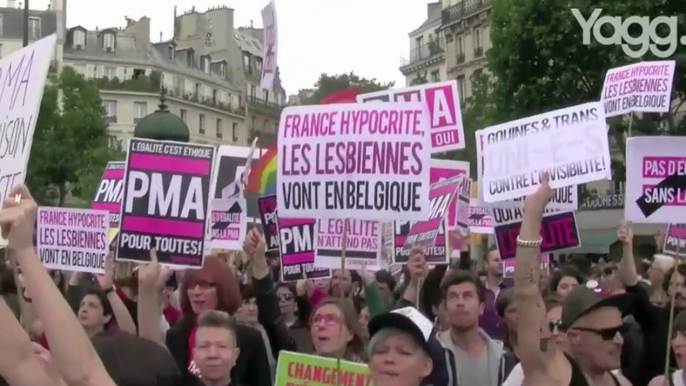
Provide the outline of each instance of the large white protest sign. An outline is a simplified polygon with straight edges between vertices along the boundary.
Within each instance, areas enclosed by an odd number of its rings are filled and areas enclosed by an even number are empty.
[[[318,268],[324,268],[337,269],[341,267],[341,259],[345,252],[345,264],[347,269],[358,270],[364,267],[372,272],[380,269],[381,241],[382,222],[369,220],[339,219],[317,219],[317,239],[314,266]],[[344,233],[344,224],[347,229]],[[345,248],[342,247],[345,240]]]
[[[627,182],[625,206],[625,219],[640,223],[683,223],[686,218],[686,137],[635,137],[627,139],[627,161],[626,170]]]
[[[278,50],[278,28],[276,10],[273,0],[262,10],[263,30],[263,61],[260,87],[267,90],[272,90],[276,79]]]
[[[51,59],[56,41],[54,34],[4,57],[0,61],[0,116],[3,120],[1,133],[2,139],[0,143],[0,207],[13,187],[24,182],[31,149],[32,141]],[[8,243],[0,237],[0,247],[5,247]]]
[[[549,203],[547,207],[551,209],[562,210],[576,210],[578,207],[578,199],[577,188],[573,186],[568,186],[555,189],[555,194]],[[485,130],[480,130],[475,133],[477,145],[477,175],[481,177],[484,173],[483,150],[487,142],[495,142],[507,132],[507,127],[505,127],[500,134],[491,132],[488,136],[484,135]],[[479,186],[477,197],[477,205],[481,207],[520,208],[524,208],[524,197],[519,197],[512,200],[507,200],[490,203],[486,202],[483,197],[483,187]],[[522,132],[521,135],[530,135],[526,132]]]
[[[602,105],[597,101],[538,115],[485,129],[484,134],[488,139],[490,134],[494,134],[493,141],[487,141],[484,151],[484,173],[481,184],[485,201],[489,203],[516,198],[534,193],[538,189],[542,172],[550,173],[550,186],[554,188],[572,186],[605,179],[610,165],[609,145]]]
[[[402,103],[335,104],[329,105],[288,107],[282,113],[278,134],[277,202],[279,216],[294,218],[352,218],[362,220],[401,220],[409,218],[422,221],[428,217],[430,157],[428,114],[424,104],[417,102]]]
[[[606,74],[601,97],[606,117],[612,117],[633,112],[670,112],[671,95],[675,66],[675,60],[662,61],[641,62],[611,69]]]

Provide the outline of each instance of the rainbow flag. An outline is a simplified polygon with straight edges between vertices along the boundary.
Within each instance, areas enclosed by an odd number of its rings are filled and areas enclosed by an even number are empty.
[[[252,165],[248,179],[248,183],[246,187],[246,191],[256,192],[263,196],[268,195],[276,195],[277,161],[277,146],[272,144],[259,160]]]

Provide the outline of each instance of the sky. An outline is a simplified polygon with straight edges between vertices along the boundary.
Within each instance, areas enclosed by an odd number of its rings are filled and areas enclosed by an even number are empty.
[[[288,94],[295,94],[300,89],[313,87],[321,73],[338,74],[354,71],[357,75],[386,82],[395,81],[396,86],[405,86],[405,77],[398,71],[401,57],[408,58],[410,41],[408,33],[421,25],[427,17],[426,4],[430,0],[276,0],[279,39],[278,60],[283,85]],[[255,27],[261,27],[261,9],[268,4],[267,0],[226,0],[222,1],[202,0],[67,0],[67,27],[81,25],[88,29],[126,26],[125,16],[136,20],[143,16],[151,18],[151,38],[153,42],[159,41],[161,31],[164,39],[172,38],[174,5],[178,7],[179,14],[194,7],[203,13],[209,7],[225,5],[234,9],[235,27],[249,26],[252,20]],[[30,9],[47,9],[50,0],[30,0]]]

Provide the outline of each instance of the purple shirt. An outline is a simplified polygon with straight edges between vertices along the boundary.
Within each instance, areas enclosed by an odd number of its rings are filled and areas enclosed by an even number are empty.
[[[504,290],[512,286],[512,281],[504,278],[499,287],[497,294],[486,286],[485,291],[485,304],[484,311],[479,320],[479,326],[493,339],[504,341],[506,334],[506,327],[504,322],[497,313],[495,303],[496,303],[497,295]]]

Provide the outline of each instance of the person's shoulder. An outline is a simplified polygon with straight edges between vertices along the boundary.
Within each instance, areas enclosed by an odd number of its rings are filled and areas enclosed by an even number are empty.
[[[237,341],[240,345],[245,344],[247,345],[262,341],[262,335],[257,329],[247,326],[240,324],[235,324],[235,330]]]

